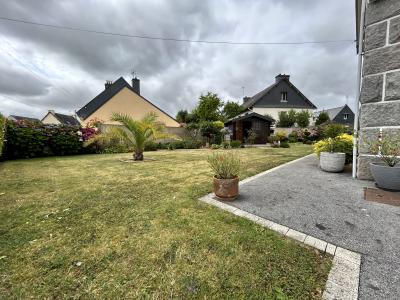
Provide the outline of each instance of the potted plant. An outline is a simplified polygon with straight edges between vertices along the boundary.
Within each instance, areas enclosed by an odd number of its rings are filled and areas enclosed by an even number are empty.
[[[229,151],[230,152],[222,152],[214,153],[208,157],[208,162],[210,166],[214,173],[213,184],[213,189],[216,196],[221,199],[226,201],[233,200],[237,197],[239,193],[239,189],[238,185],[239,181],[239,174],[241,166],[240,160],[237,154]]]
[[[339,172],[343,171],[346,160],[346,153],[340,151],[343,142],[339,137],[334,138],[329,138],[321,141],[315,144],[314,149],[318,155],[320,159],[320,167],[323,171],[330,172]]]
[[[370,170],[373,177],[378,187],[389,190],[400,191],[400,140],[396,140],[389,138],[385,137],[369,143],[370,145],[370,151],[381,159],[381,162],[374,162],[370,163]]]

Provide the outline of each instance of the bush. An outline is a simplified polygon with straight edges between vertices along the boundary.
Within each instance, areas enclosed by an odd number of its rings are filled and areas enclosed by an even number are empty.
[[[294,143],[298,142],[298,136],[296,131],[292,131],[288,136],[288,142],[290,143]]]
[[[202,145],[202,141],[197,139],[189,138],[183,140],[185,150],[186,149],[197,149],[201,147]]]
[[[346,164],[348,164],[352,162],[353,147],[353,136],[346,134],[342,134],[334,138],[329,138],[322,140],[318,142],[314,145],[314,151],[319,157],[321,152],[342,152],[346,154]]]
[[[322,135],[324,139],[330,138],[334,138],[338,136],[347,132],[347,128],[344,125],[331,123],[332,124],[327,124],[322,127]]]
[[[18,122],[7,122],[5,140],[6,140],[4,152],[5,159],[10,159],[36,157],[58,155],[70,155],[84,153],[87,151],[83,148],[83,140],[78,132],[79,128],[75,126],[46,125],[44,124],[22,121]]]
[[[230,142],[226,141],[223,141],[221,145],[221,148],[226,149],[230,149],[231,147]]]
[[[0,116],[0,158],[2,154],[2,151],[4,143],[5,136],[6,124],[6,119],[1,113]]]
[[[159,144],[154,142],[149,142],[145,144],[144,151],[155,151],[159,149]]]
[[[296,122],[299,127],[304,128],[309,126],[310,121],[310,117],[311,117],[309,112],[305,110],[296,113]]]
[[[240,171],[241,167],[241,162],[237,154],[230,152],[213,153],[213,155],[209,156],[207,160],[210,166],[214,173],[214,176],[220,179],[231,179],[239,176]]]
[[[212,147],[210,148],[216,150],[214,149],[219,149],[222,147],[218,144],[213,144],[210,146]]]
[[[230,142],[230,146],[233,148],[240,148],[242,143],[240,140],[233,140]]]
[[[283,148],[290,148],[289,142],[288,141],[284,141],[280,143],[280,147]]]
[[[321,112],[318,116],[315,122],[316,127],[317,126],[325,123],[329,121],[330,119],[329,114],[325,112]]]
[[[288,139],[285,132],[283,131],[279,131],[275,133],[275,138],[276,136],[277,141],[287,141]]]
[[[292,108],[289,112],[283,111],[279,112],[278,115],[279,120],[278,121],[277,126],[280,127],[288,128],[293,126],[296,122],[296,114],[294,110]]]

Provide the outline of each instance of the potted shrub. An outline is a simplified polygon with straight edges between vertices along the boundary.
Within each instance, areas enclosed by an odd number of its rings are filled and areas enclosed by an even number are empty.
[[[237,154],[232,152],[221,152],[215,153],[208,157],[208,161],[214,173],[213,184],[213,189],[216,196],[221,199],[226,201],[233,200],[238,196],[239,190],[238,186],[239,180],[239,174],[241,166],[240,160]]]
[[[345,134],[338,136],[334,138],[328,138],[320,141],[314,145],[314,150],[320,158],[320,166],[322,170],[329,172],[339,172],[343,171],[346,160],[346,155],[348,163],[351,158],[352,142],[352,136]]]
[[[388,138],[383,138],[376,141],[370,143],[370,149],[372,153],[378,156],[381,160],[381,162],[376,162],[370,163],[370,170],[373,177],[378,187],[391,190],[400,191],[400,140],[395,141],[395,140]]]

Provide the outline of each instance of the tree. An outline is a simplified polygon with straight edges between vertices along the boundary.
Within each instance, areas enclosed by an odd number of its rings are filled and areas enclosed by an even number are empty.
[[[327,122],[330,121],[330,118],[328,113],[326,112],[321,112],[318,116],[316,120],[315,125],[317,125],[317,126]]]
[[[179,110],[176,116],[176,120],[180,123],[187,123],[188,115],[189,115],[187,110]]]
[[[282,111],[278,113],[278,116],[279,118],[277,126],[280,127],[291,127],[295,124],[296,120],[296,114],[294,110],[290,110],[289,113],[285,111]],[[293,113],[294,111],[294,115],[293,117]]]
[[[198,116],[200,122],[201,121],[215,121],[222,120],[222,116],[220,110],[223,105],[223,101],[219,98],[217,94],[212,93],[208,92],[207,95],[202,95],[200,96],[200,100],[198,105],[195,109],[194,111],[197,116]]]
[[[229,101],[227,102],[226,102],[223,108],[223,112],[222,110],[223,115],[226,120],[230,119],[240,114],[243,110],[243,108],[238,103]]]
[[[310,113],[306,110],[302,110],[301,112],[297,112],[296,115],[296,122],[299,127],[304,128],[308,127],[310,123]]]
[[[135,120],[131,117],[127,115],[119,113],[113,113],[111,120],[121,123],[122,126],[116,127],[112,127],[103,133],[96,136],[88,141],[87,145],[97,141],[101,143],[115,143],[115,142],[127,145],[134,149],[133,158],[136,161],[143,161],[143,152],[146,145],[156,139],[161,139],[171,137],[171,135],[165,133],[165,126],[157,121],[157,115],[154,113],[149,113],[139,121]]]

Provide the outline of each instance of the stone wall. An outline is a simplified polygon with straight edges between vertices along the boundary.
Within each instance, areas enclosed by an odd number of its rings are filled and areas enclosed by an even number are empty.
[[[366,141],[377,138],[380,130],[382,127],[383,135],[387,135],[400,137],[400,0],[369,0],[366,7],[365,26],[363,73],[362,85],[360,99],[361,104],[360,111],[360,133],[358,171],[358,178],[363,179],[371,179],[371,175],[369,169],[369,163],[378,159],[370,154]]]

